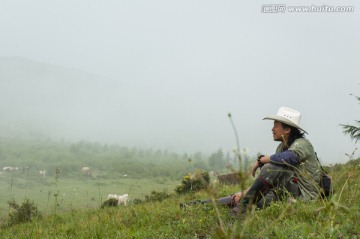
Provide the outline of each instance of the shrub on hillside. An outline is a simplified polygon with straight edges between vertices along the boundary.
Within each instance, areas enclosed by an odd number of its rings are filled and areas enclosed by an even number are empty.
[[[355,123],[355,125],[344,124],[340,124],[343,128],[343,132],[344,134],[349,136],[351,140],[355,140],[355,143],[360,140],[360,120],[356,120]],[[360,103],[360,97],[356,96],[356,98]]]
[[[25,199],[21,206],[15,202],[14,198],[13,200],[9,201],[8,201],[10,209],[9,214],[8,225],[10,226],[21,223],[28,222],[32,221],[33,218],[37,218],[41,217],[41,213],[39,212],[37,206],[33,203],[35,202],[28,200],[30,199]]]
[[[175,190],[178,194],[182,194],[194,192],[198,191],[205,188],[209,185],[210,180],[209,173],[206,171],[197,170],[197,171],[193,173],[189,173],[185,176],[183,178],[180,185],[175,188]]]
[[[141,204],[142,202],[142,200],[140,199],[136,199],[138,198],[134,199],[132,203],[135,204]]]
[[[145,196],[145,200],[148,202],[153,202],[157,201],[161,202],[165,199],[169,198],[170,196],[170,194],[165,192],[158,192],[154,190],[154,191],[151,192],[151,195],[147,195]]]

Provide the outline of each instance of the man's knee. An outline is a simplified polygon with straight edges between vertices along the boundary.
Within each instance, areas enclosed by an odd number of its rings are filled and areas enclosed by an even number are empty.
[[[278,184],[282,181],[287,181],[287,179],[290,179],[293,174],[293,171],[285,167],[269,163],[264,165],[259,175],[259,177],[261,177],[265,179],[268,182],[274,185],[274,186]]]
[[[268,182],[272,184],[274,180],[275,179],[279,177],[279,173],[282,169],[280,167],[273,165],[269,163],[270,164],[265,164],[261,170],[259,176],[257,177],[262,177],[264,179]]]

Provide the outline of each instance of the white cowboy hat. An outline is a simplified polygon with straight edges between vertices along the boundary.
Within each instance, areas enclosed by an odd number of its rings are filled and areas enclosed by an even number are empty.
[[[301,130],[307,133],[305,130],[300,127],[300,122],[301,116],[300,112],[297,111],[293,109],[286,107],[280,107],[276,115],[268,116],[263,119],[263,120],[267,119],[270,120],[274,120],[279,121],[290,126],[292,126]]]

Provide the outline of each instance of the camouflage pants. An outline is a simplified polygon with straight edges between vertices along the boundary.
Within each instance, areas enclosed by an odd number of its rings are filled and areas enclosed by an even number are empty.
[[[262,208],[267,206],[273,201],[282,200],[288,196],[292,195],[290,196],[297,198],[300,194],[300,192],[297,183],[293,181],[294,173],[290,168],[285,166],[268,163],[263,166],[258,177],[261,177],[267,181],[271,186],[272,184],[272,189],[265,195],[263,195],[261,199],[257,202],[257,207]]]

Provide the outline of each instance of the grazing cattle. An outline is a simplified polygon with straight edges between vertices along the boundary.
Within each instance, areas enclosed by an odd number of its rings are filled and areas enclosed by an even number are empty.
[[[219,175],[219,173],[212,170],[209,172],[209,177],[211,178],[215,178],[216,176],[216,179]]]
[[[46,175],[46,171],[44,170],[40,170],[39,173],[40,175],[45,177]]]
[[[124,194],[120,196],[118,196],[118,205],[124,204],[124,206],[127,206],[128,198],[128,194]]]
[[[84,176],[91,176],[91,171],[89,167],[82,167],[82,172]]]
[[[239,173],[229,173],[231,174],[219,175],[218,178],[218,182],[221,184],[236,184],[240,183],[241,180],[240,179]]]
[[[113,194],[109,194],[108,196],[108,200],[111,199],[115,199],[117,200],[117,204],[118,206],[122,204],[124,204],[124,206],[127,206],[128,198],[128,194],[119,195]]]
[[[3,172],[6,173],[10,173],[18,170],[20,168],[16,167],[6,166],[7,167],[3,167]]]
[[[118,199],[118,195],[114,194],[109,194],[107,198],[108,199],[116,199],[117,200]]]
[[[212,171],[209,172],[210,183],[213,184],[217,184],[219,182],[218,179],[219,173]]]

